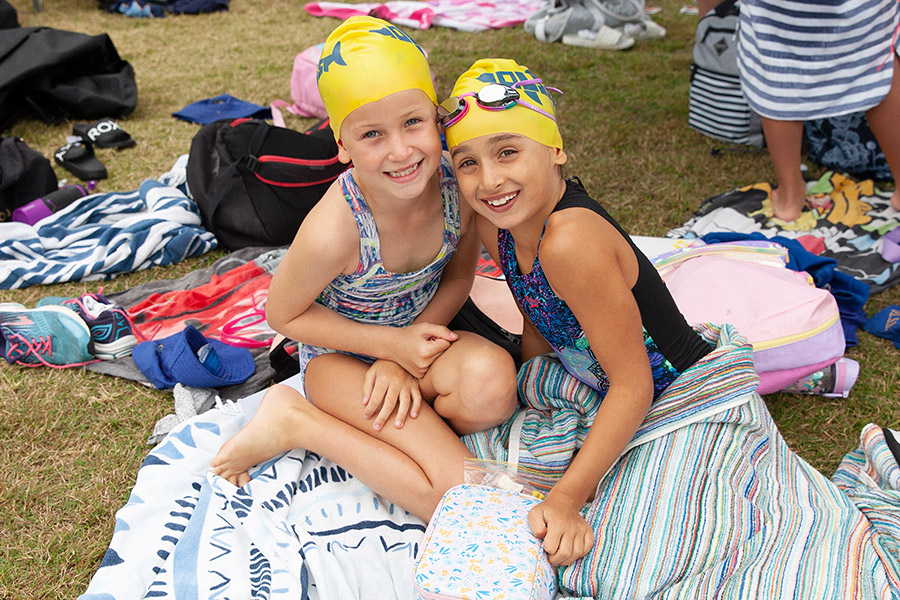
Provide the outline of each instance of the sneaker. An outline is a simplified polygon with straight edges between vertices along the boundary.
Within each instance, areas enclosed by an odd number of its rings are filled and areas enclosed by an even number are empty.
[[[26,309],[23,305],[14,303],[1,303],[0,308],[0,335],[3,341],[3,354],[7,362],[24,365],[42,365],[59,367],[82,365],[93,360],[91,334],[84,321],[71,309],[61,306],[49,306],[32,309]]]
[[[114,360],[130,354],[132,349],[137,343],[129,317],[123,308],[108,300],[100,294],[87,293],[77,298],[46,297],[38,302],[38,307],[58,305],[64,306],[76,312],[89,327],[96,357],[102,360]]]
[[[580,30],[576,33],[572,34],[565,34],[562,38],[562,43],[567,45],[602,49],[609,50],[625,50],[635,45],[635,39],[627,35],[620,29],[616,29],[603,25],[597,30]]]

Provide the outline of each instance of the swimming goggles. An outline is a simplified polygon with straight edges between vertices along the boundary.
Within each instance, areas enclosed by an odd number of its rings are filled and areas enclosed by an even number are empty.
[[[520,105],[549,118],[555,122],[556,118],[550,113],[524,100],[516,87],[543,83],[540,77],[516,82],[511,85],[496,83],[489,83],[476,92],[467,92],[457,96],[450,97],[439,105],[437,111],[439,120],[445,128],[449,127],[459,122],[467,113],[470,108],[466,97],[473,97],[480,107],[486,110],[502,111]],[[557,88],[546,86],[546,89],[561,93]]]

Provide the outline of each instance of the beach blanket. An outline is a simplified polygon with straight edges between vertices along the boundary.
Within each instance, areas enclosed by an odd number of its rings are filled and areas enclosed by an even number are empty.
[[[372,15],[396,24],[417,29],[427,29],[434,25],[470,32],[476,32],[494,28],[512,27],[520,25],[543,4],[540,0],[426,0],[422,1],[402,0],[394,0],[381,3],[350,3],[325,1],[308,3],[304,7],[309,14],[318,17],[328,16],[343,19],[357,15]]]
[[[197,205],[180,190],[148,178],[136,191],[96,194],[84,198],[32,225],[14,222],[0,223],[0,289],[15,289],[41,284],[109,279],[120,274],[171,264],[211,251],[217,244],[215,237],[203,227]]]
[[[222,443],[234,435],[245,422],[240,410],[234,404],[218,406],[176,428],[145,459],[126,505],[117,512],[111,544],[81,600],[107,600],[143,598],[230,598],[350,600],[413,600],[413,561],[426,526],[420,520],[386,502],[334,464],[304,450],[295,450],[257,468],[252,482],[239,489],[208,472],[208,464]]]
[[[754,387],[750,345],[727,327],[705,329],[706,340],[717,338],[716,358],[679,378],[671,392],[659,399],[628,450],[601,482],[596,498],[583,513],[597,535],[595,547],[585,558],[558,572],[562,587],[577,596],[611,598],[891,598],[900,594],[897,564],[900,471],[867,427],[861,448],[849,454],[832,483],[789,450]],[[252,482],[239,490],[207,472],[207,463],[223,442],[233,436],[253,413],[223,404],[178,426],[145,460],[128,503],[118,513],[110,547],[81,600],[108,600],[143,597],[166,598],[414,598],[412,571],[425,524],[384,501],[329,461],[298,449],[255,468]],[[522,381],[545,382],[538,396],[571,398],[588,391],[560,374],[538,377],[540,369]],[[523,444],[522,451],[539,458],[543,451]],[[559,426],[560,438],[571,434],[565,426]]]
[[[890,193],[878,189],[871,180],[856,181],[843,174],[828,172],[817,181],[808,183],[808,208],[796,222],[786,222],[773,218],[770,183],[761,183],[729,191],[704,200],[693,216],[680,227],[671,230],[665,235],[670,238],[700,238],[708,234],[726,232],[751,234],[759,232],[767,237],[781,236],[797,240],[814,253],[837,260],[837,270],[869,285],[871,292],[876,293],[900,283],[900,263],[886,261],[881,254],[884,245],[883,236],[900,225],[900,213],[892,209],[889,203]]]

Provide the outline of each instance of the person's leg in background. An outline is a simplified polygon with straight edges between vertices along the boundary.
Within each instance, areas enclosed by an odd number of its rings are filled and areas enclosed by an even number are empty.
[[[895,190],[891,198],[891,205],[894,210],[900,211],[900,189],[897,185],[900,174],[900,76],[900,62],[896,53],[893,56],[893,65],[894,73],[890,90],[887,95],[881,102],[866,113],[868,122],[886,158],[895,182]]]
[[[696,0],[696,5],[698,9],[698,16],[702,17],[715,8],[719,4],[721,0]]]
[[[805,203],[806,195],[805,181],[801,169],[801,156],[803,133],[803,121],[779,121],[763,117],[762,124],[767,146],[776,174],[778,185],[772,192],[772,197],[775,216],[786,221],[794,221],[799,217]]]

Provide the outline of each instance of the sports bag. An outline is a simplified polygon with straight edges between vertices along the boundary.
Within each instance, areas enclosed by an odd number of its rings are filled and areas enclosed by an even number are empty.
[[[301,222],[335,179],[350,166],[337,161],[337,146],[327,122],[321,122],[306,132],[272,126],[261,120],[239,119],[219,121],[203,126],[192,139],[187,168],[188,192],[197,204],[205,227],[215,235],[221,245],[231,251],[250,246],[283,246],[291,243]]]
[[[543,549],[542,542],[532,534],[527,519],[530,509],[541,501],[536,498],[506,490],[478,485],[462,484],[449,489],[442,498],[429,523],[415,567],[415,590],[423,600],[458,600],[480,598],[495,600],[551,600],[556,597],[557,585],[555,573]]]
[[[748,145],[762,148],[764,144],[761,119],[758,114],[751,110],[742,93],[737,61],[739,10],[739,2],[735,0],[725,0],[700,19],[696,29],[689,92],[689,126],[704,135],[723,142]]]
[[[110,37],[106,34],[92,35],[43,27],[24,27],[4,30],[0,38],[0,131],[4,131],[29,112],[47,123],[58,124],[65,119],[81,119],[92,120],[130,115],[136,107],[138,92],[134,71],[130,63],[121,59]]]
[[[886,158],[869,126],[864,111],[828,118],[809,120],[804,123],[804,132],[808,142],[807,151],[808,159],[825,167],[865,178],[887,181],[893,180]]]
[[[11,136],[0,138],[0,222],[10,221],[12,211],[46,194],[57,190],[58,183],[57,178],[49,159],[27,145],[21,138]]]

